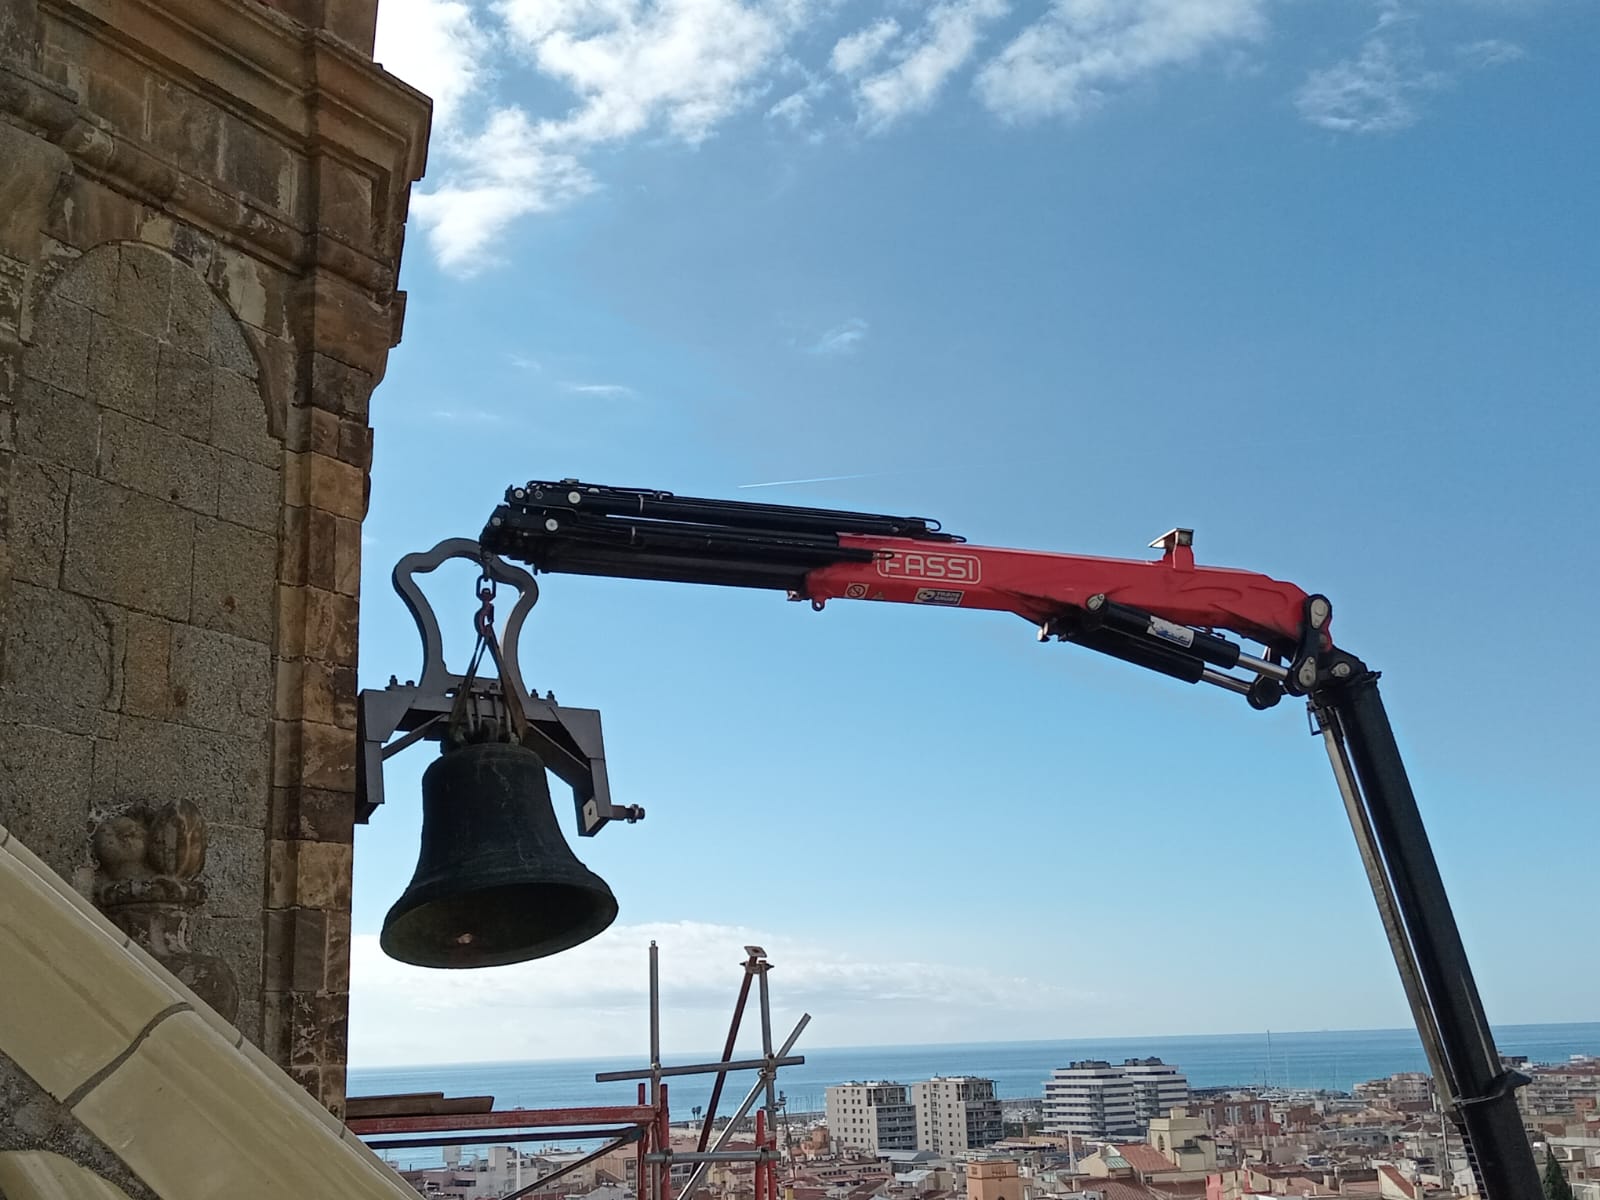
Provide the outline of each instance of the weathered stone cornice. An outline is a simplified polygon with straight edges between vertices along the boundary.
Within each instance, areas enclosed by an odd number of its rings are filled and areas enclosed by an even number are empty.
[[[239,5],[235,0],[45,0],[43,7],[140,56],[158,58],[168,74],[182,73],[203,86],[208,98],[271,133],[274,127],[294,135],[305,150],[334,146],[347,155],[413,181],[425,171],[430,99],[326,32],[304,28],[277,11],[258,4]]]
[[[284,208],[265,205],[249,195],[219,188],[213,179],[184,169],[154,144],[87,111],[76,92],[20,66],[0,63],[0,110],[62,147],[85,173],[129,195],[182,217],[278,266],[300,272],[313,267],[336,274],[378,295],[391,293],[409,185],[424,170],[430,101],[324,31],[305,30],[274,10],[222,0],[45,0],[52,14],[133,59],[186,82],[198,94],[306,163],[307,175]],[[321,188],[316,174],[332,169],[370,181],[370,228],[359,242],[350,229],[330,229],[319,209]]]

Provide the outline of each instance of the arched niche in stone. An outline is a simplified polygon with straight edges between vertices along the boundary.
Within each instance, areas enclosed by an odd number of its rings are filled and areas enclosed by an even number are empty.
[[[118,818],[150,826],[157,814],[182,805],[197,845],[184,860],[181,893],[194,922],[179,922],[194,944],[175,948],[224,965],[237,983],[238,1009],[224,1014],[254,1040],[260,1037],[261,915],[269,789],[276,580],[282,501],[282,445],[269,429],[257,361],[237,319],[196,270],[164,250],[134,242],[111,242],[86,251],[34,299],[24,336],[6,535],[11,565],[0,666],[0,821],[88,895],[107,893],[106,858],[91,854],[96,832]],[[173,953],[171,918],[150,929],[137,904],[107,912],[159,957]],[[228,1007],[228,988],[204,997]]]

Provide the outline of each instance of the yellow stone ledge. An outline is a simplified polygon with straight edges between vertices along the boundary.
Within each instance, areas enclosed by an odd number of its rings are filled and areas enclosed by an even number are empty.
[[[57,1154],[43,1151],[14,1151],[0,1154],[0,1197],[17,1200],[128,1200],[126,1193],[120,1188]]]
[[[0,825],[0,1021],[0,1050],[71,1112],[163,1200],[338,1197],[342,1200],[415,1200],[415,1193],[353,1135],[238,1032],[114,926]]]

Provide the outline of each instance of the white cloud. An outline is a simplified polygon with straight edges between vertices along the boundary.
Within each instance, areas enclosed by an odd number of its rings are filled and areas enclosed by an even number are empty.
[[[613,398],[633,397],[637,394],[634,388],[625,385],[610,383],[576,383],[570,382],[562,385],[565,390],[577,394]]]
[[[459,119],[463,102],[481,85],[492,40],[475,19],[471,6],[461,0],[383,0],[378,12],[374,56],[386,69],[432,98],[434,135],[449,135]]]
[[[943,0],[930,8],[922,25],[891,51],[892,65],[859,81],[856,93],[862,123],[872,130],[882,130],[908,115],[929,109],[950,77],[970,60],[981,39],[984,26],[1008,12],[1006,0]],[[846,62],[861,62],[858,48],[846,54]]]
[[[1160,70],[1185,64],[1219,48],[1260,37],[1265,27],[1264,0],[1054,0],[1047,15],[1027,27],[978,73],[978,96],[990,110],[1008,120],[1079,115],[1101,102],[1107,92]]]
[[[598,143],[617,140],[658,128],[690,144],[705,140],[720,122],[746,106],[759,92],[760,75],[775,62],[805,12],[802,5],[781,0],[752,4],[732,0],[500,0],[495,9],[505,18],[511,39],[545,75],[566,85],[578,98],[578,104],[562,119],[545,123],[543,135],[554,142]]]
[[[1518,44],[1499,39],[1487,39],[1456,46],[1457,57],[1467,66],[1480,69],[1499,66],[1526,59],[1526,51]]]
[[[766,116],[771,119],[783,121],[792,128],[798,128],[804,124],[810,115],[811,101],[805,90],[787,95],[772,105],[767,111]]]
[[[513,220],[528,213],[548,211],[592,189],[593,180],[575,157],[539,144],[527,114],[516,106],[491,109],[476,122],[468,120],[468,102],[478,97],[492,74],[487,67],[496,39],[478,22],[471,5],[463,0],[386,0],[379,8],[375,55],[389,70],[432,97],[434,104],[430,173],[411,198],[411,216],[425,233],[438,261],[448,269],[467,275],[496,259],[489,245]]]
[[[483,409],[467,408],[434,409],[431,414],[434,419],[457,424],[498,424],[505,420],[504,415]]]
[[[594,189],[594,178],[574,155],[546,146],[527,114],[518,107],[492,111],[481,133],[441,146],[447,165],[443,181],[431,191],[414,193],[410,208],[425,231],[441,265],[466,275],[499,258],[491,244],[518,216],[553,210]]]
[[[798,89],[783,96],[768,108],[765,115],[770,120],[784,122],[791,130],[798,131],[809,125],[816,104],[832,90],[829,80],[813,72],[797,60],[788,57],[782,64],[779,74],[789,78],[798,78],[802,84]],[[820,140],[821,132],[814,130],[809,135],[812,141]]]
[[[529,356],[514,352],[507,354],[507,360],[511,366],[520,370],[538,372],[543,370],[542,362]]]
[[[812,0],[501,0],[492,9],[503,24],[496,39],[483,32],[464,0],[386,0],[381,44],[397,72],[436,98],[436,184],[413,194],[412,209],[442,266],[467,275],[494,259],[493,240],[521,216],[554,210],[595,189],[597,183],[583,159],[594,146],[658,131],[694,146],[763,93],[767,75],[811,10]],[[459,113],[462,101],[483,86],[490,49],[506,41],[545,77],[568,88],[577,101],[563,117],[535,120],[519,105],[495,107],[475,132]]]
[[[863,318],[853,317],[823,332],[807,349],[808,353],[821,356],[838,356],[853,353],[867,336],[869,329],[868,323]]]
[[[816,143],[835,120],[822,105],[832,90],[851,91],[858,126],[877,133],[932,107],[958,73],[974,62],[991,27],[1009,11],[1009,0],[930,0],[923,6],[907,4],[833,41],[824,63],[805,64],[794,57],[840,0],[492,0],[386,0],[380,8],[378,55],[389,67],[436,98],[432,172],[411,198],[414,218],[443,267],[466,275],[497,259],[496,241],[520,218],[561,208],[600,186],[590,166],[597,148],[647,136],[697,146],[735,116],[752,109]],[[1270,0],[1044,0],[1043,9],[978,70],[973,90],[986,108],[1006,120],[1078,115],[1149,76],[1225,52],[1241,54],[1264,33]],[[1377,20],[1357,55],[1311,73],[1294,98],[1301,115],[1321,127],[1354,133],[1402,129],[1417,119],[1424,95],[1448,83],[1448,75],[1424,69],[1407,0],[1379,0]],[[493,84],[520,66],[557,90],[546,115],[493,101]],[[1454,45],[1448,66],[1455,72],[1501,65],[1524,56],[1520,47],[1496,38]],[[865,324],[825,334],[815,353],[845,353],[865,335]]]
[[[1527,56],[1521,45],[1493,38],[1453,45],[1451,70],[1432,68],[1426,62],[1420,30],[1421,14],[1403,6],[1401,0],[1386,0],[1384,9],[1356,55],[1310,73],[1294,97],[1297,109],[1307,121],[1322,128],[1349,133],[1390,133],[1408,128],[1420,119],[1426,97],[1451,86],[1462,71],[1490,69],[1518,61]]]
[[[559,956],[492,970],[443,971],[409,967],[386,957],[370,933],[352,939],[351,1061],[362,1066],[618,1054],[642,1048],[647,1009],[646,948],[651,939],[660,943],[664,1039],[669,1058],[681,1059],[722,1042],[747,944],[761,944],[773,958],[774,1025],[782,1038],[804,1010],[813,1013],[812,1045],[904,1041],[908,1037],[978,1038],[1000,1026],[1036,1033],[1053,1027],[1066,1004],[1091,998],[1040,981],[1004,976],[985,967],[851,958],[785,936],[739,926],[684,922],[614,927],[590,942]]]
[[[1420,98],[1444,85],[1444,77],[1422,67],[1420,53],[1413,47],[1376,34],[1366,40],[1357,56],[1311,72],[1295,96],[1296,108],[1307,121],[1324,129],[1355,133],[1390,133],[1410,127],[1420,118]]]
[[[858,75],[874,63],[893,40],[899,35],[901,27],[895,19],[886,17],[839,40],[834,47],[830,57],[830,67],[835,73],[850,76]]]

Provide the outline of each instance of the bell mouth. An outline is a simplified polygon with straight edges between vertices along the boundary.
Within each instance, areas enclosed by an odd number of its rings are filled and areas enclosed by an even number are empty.
[[[464,891],[455,889],[430,900],[425,889],[409,894],[386,917],[380,937],[380,947],[390,957],[416,966],[461,969],[501,966],[557,954],[591,939],[611,925],[618,913],[618,903],[607,887],[601,892],[589,886],[555,882],[520,882]]]

